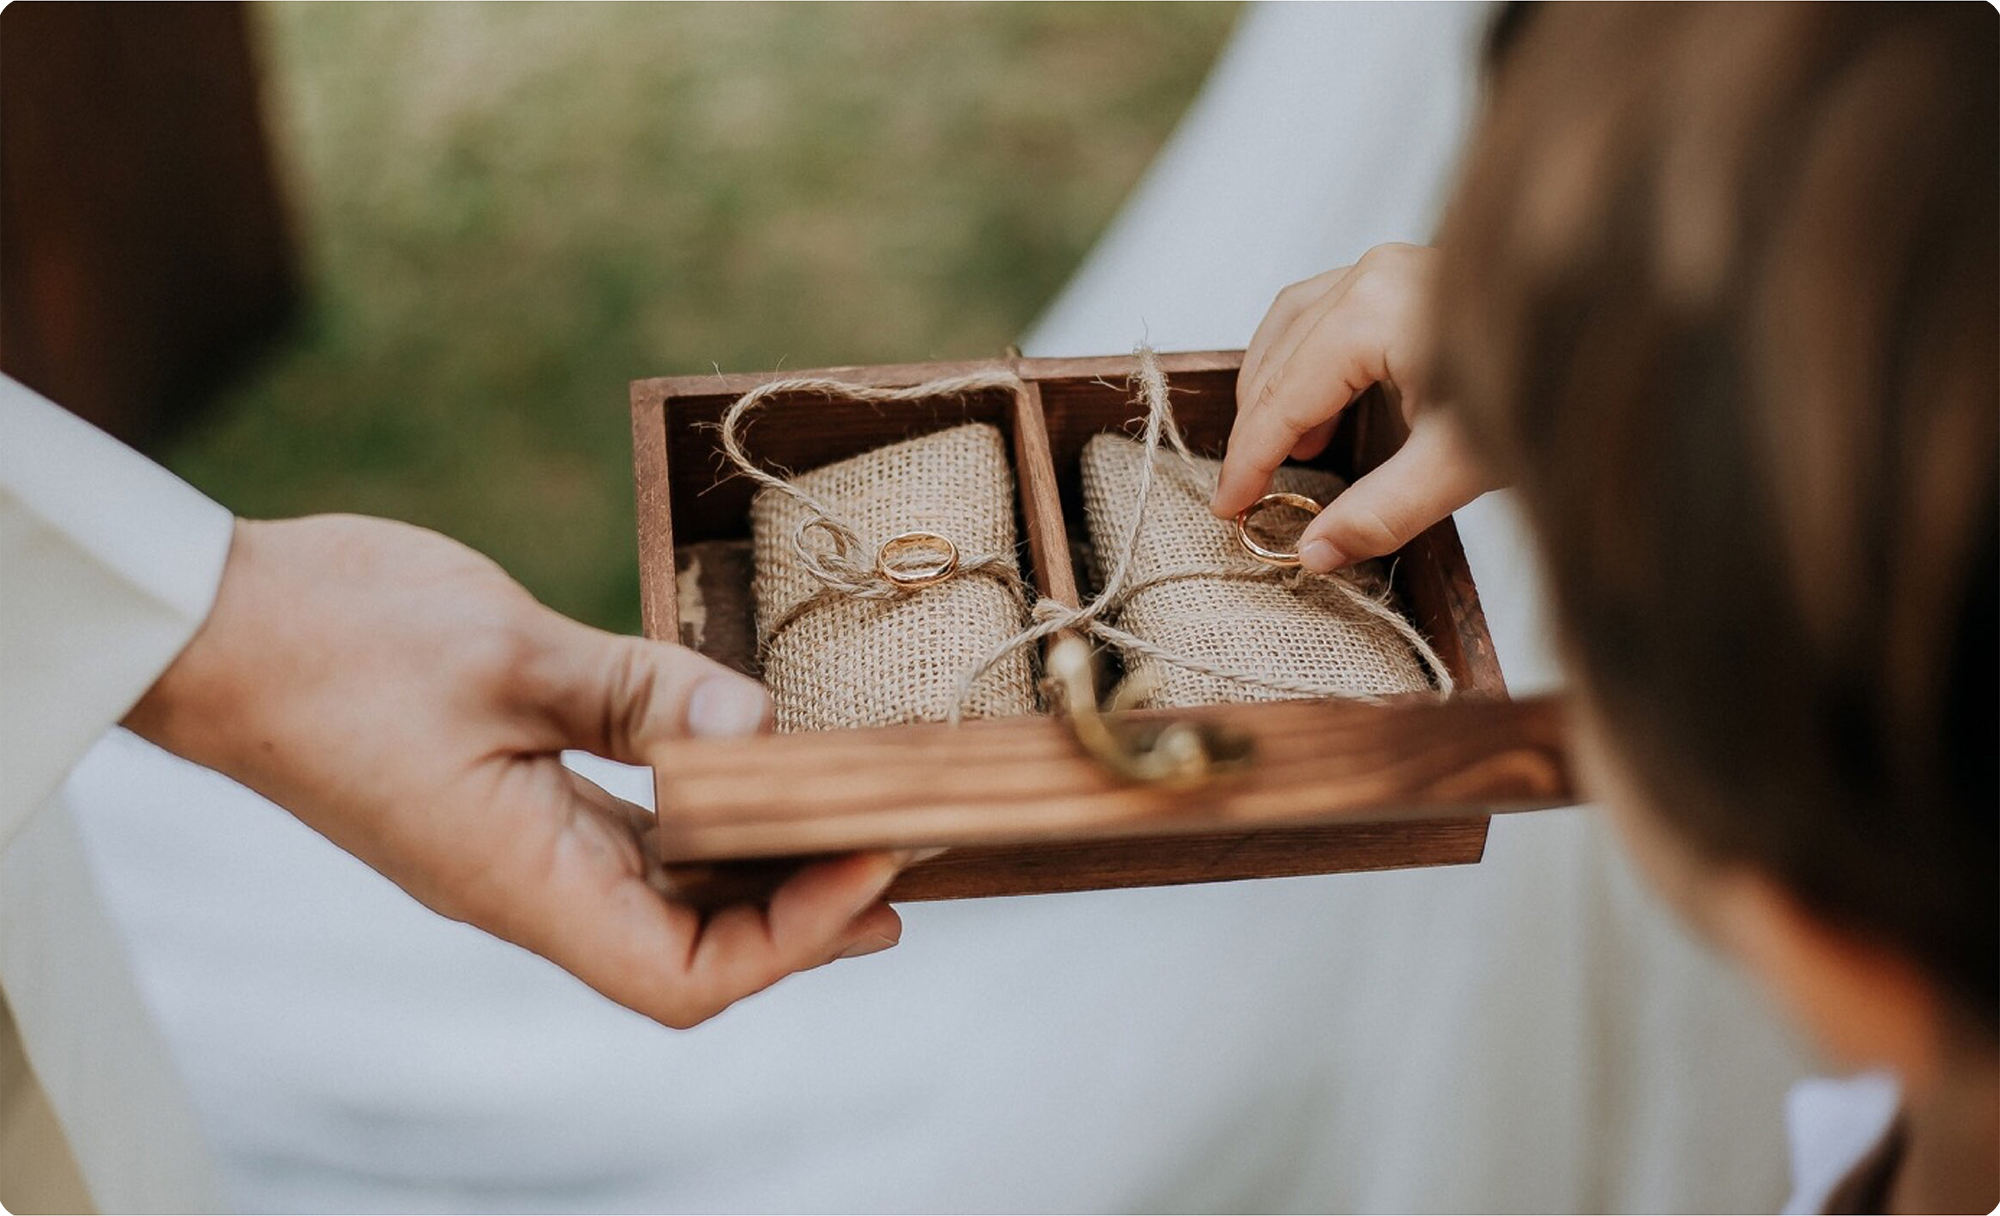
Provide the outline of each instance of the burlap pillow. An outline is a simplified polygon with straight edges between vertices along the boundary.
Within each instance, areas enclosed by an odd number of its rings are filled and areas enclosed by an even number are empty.
[[[1222,668],[1311,683],[1358,696],[1428,691],[1434,687],[1416,654],[1390,624],[1359,609],[1320,578],[1301,579],[1296,589],[1280,578],[1257,580],[1193,578],[1159,583],[1131,594],[1108,623],[1170,651]],[[1220,565],[1253,566],[1237,542],[1233,523],[1215,518],[1207,507],[1207,492],[1177,459],[1162,453],[1136,543],[1126,586],[1139,587],[1166,570]],[[1109,577],[1137,509],[1143,446],[1121,435],[1101,434],[1087,442],[1082,459],[1082,488],[1098,586]],[[1180,707],[1219,702],[1286,699],[1303,695],[1253,686],[1190,671],[1144,656],[1127,655],[1130,670],[1156,682],[1145,706]],[[1288,465],[1279,470],[1271,489],[1307,495],[1325,504],[1344,487],[1337,475]],[[1349,573],[1371,594],[1379,594],[1387,584],[1376,562]],[[1203,477],[1212,485],[1217,461],[1201,461]]]
[[[1026,625],[1027,610],[1017,587],[989,574],[967,573],[894,599],[828,598],[774,630],[795,607],[823,591],[823,585],[806,571],[794,541],[811,510],[790,497],[764,489],[753,500],[754,591],[764,678],[772,693],[780,731],[821,730],[947,720],[962,675]],[[1000,553],[1018,574],[1012,477],[1001,433],[989,424],[969,424],[885,447],[800,475],[794,482],[860,535],[865,551],[854,555],[866,564],[885,539],[914,530],[950,538],[964,558]],[[1026,647],[998,663],[974,685],[961,711],[967,719],[1032,713],[1035,693]]]

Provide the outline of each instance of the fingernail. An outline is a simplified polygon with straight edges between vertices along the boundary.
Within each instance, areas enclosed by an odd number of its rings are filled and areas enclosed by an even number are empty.
[[[1306,569],[1321,573],[1329,573],[1345,564],[1345,558],[1332,544],[1322,539],[1314,539],[1304,545],[1299,554],[1301,563]]]
[[[898,940],[882,934],[873,934],[850,945],[836,957],[840,959],[847,959],[861,957],[886,950],[898,944]]]
[[[738,676],[710,676],[697,685],[689,699],[687,711],[687,727],[692,736],[702,738],[728,738],[755,734],[762,728],[767,703],[766,695],[760,686]]]
[[[932,859],[949,851],[946,847],[931,847],[896,851],[890,855],[898,870]]]

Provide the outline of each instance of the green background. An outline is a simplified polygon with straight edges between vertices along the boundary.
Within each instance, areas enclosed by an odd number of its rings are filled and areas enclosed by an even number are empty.
[[[638,606],[625,383],[636,376],[992,355],[1013,341],[1066,279],[1190,102],[1235,16],[1231,5],[966,4],[930,5],[296,4],[259,6],[265,101],[308,278],[308,306],[294,329],[163,453],[170,466],[242,515],[268,517],[337,510],[383,514],[434,527],[491,554],[551,606],[606,628],[637,630]]]

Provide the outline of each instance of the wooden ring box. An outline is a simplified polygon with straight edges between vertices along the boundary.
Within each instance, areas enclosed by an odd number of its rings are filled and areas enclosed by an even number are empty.
[[[1556,702],[1509,700],[1457,531],[1447,518],[1392,558],[1392,581],[1400,601],[1459,684],[1451,700],[1253,702],[1141,713],[1207,718],[1252,739],[1255,757],[1246,770],[1198,788],[1167,790],[1122,782],[1081,750],[1064,719],[1049,713],[1012,719],[673,742],[655,753],[656,846],[680,894],[702,904],[755,895],[808,856],[876,848],[949,850],[906,870],[888,893],[895,900],[960,898],[1471,863],[1482,857],[1489,814],[1572,803]],[[1126,431],[1143,410],[1129,382],[1132,356],[851,367],[794,374],[897,387],[978,370],[1014,370],[1025,386],[894,406],[781,395],[750,417],[744,444],[764,466],[799,472],[969,420],[995,424],[1007,438],[1015,464],[1023,568],[1041,594],[1075,606],[1081,578],[1071,541],[1083,534],[1078,465],[1085,441],[1100,431]],[[748,518],[753,483],[727,474],[713,426],[738,395],[778,377],[774,374],[646,378],[631,385],[644,628],[648,638],[681,642],[756,675]],[[1180,428],[1196,451],[1220,453],[1233,420],[1240,351],[1159,355]],[[1406,433],[1399,413],[1374,390],[1346,411],[1329,450],[1313,461],[1353,480],[1392,454]]]

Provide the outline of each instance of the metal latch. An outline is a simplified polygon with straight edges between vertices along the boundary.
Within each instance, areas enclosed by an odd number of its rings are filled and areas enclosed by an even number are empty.
[[[1045,685],[1056,708],[1063,713],[1082,749],[1123,781],[1169,788],[1191,788],[1247,767],[1253,757],[1254,741],[1248,736],[1210,723],[1186,719],[1122,719],[1108,716],[1141,701],[1150,690],[1150,682],[1140,677],[1129,678],[1115,691],[1110,705],[1100,712],[1097,699],[1094,657],[1089,642],[1069,634],[1058,639],[1047,652]]]

